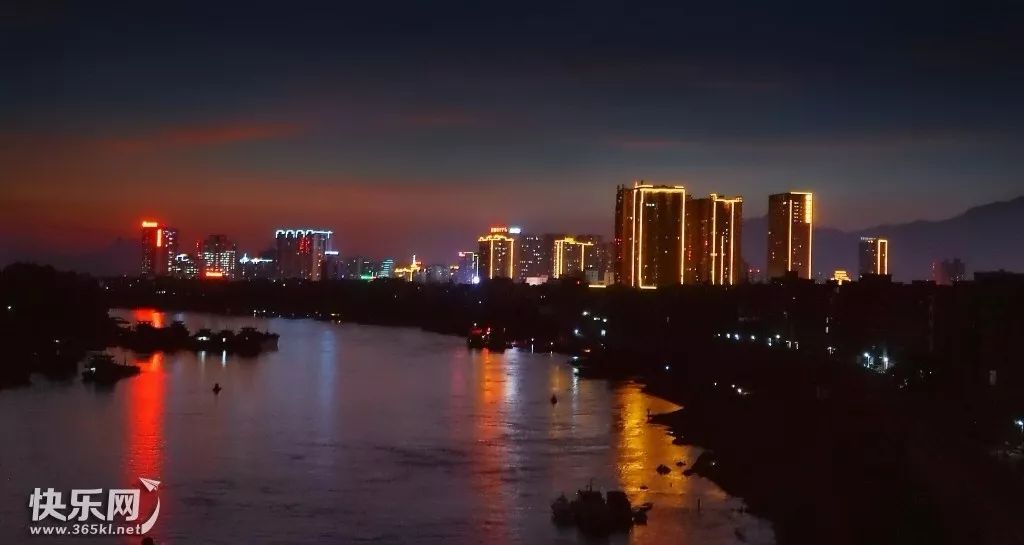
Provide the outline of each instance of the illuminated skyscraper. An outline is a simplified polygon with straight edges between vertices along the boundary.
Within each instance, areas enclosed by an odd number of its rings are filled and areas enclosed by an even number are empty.
[[[178,254],[178,229],[165,227],[154,221],[142,221],[141,228],[142,262],[141,270],[144,275],[153,276],[168,276],[172,273],[174,261]]]
[[[201,278],[223,278],[232,279],[236,277],[238,259],[237,258],[237,246],[224,235],[213,234],[207,237],[199,246],[197,253],[199,260],[199,270]]]
[[[487,235],[478,238],[479,246],[479,276],[483,278],[516,277],[516,239],[519,232],[518,228],[500,227],[492,227]]]
[[[712,193],[709,197],[689,200],[686,205],[686,283],[724,285],[730,285],[743,281],[746,275],[743,267],[741,246],[742,206],[743,202],[741,197],[728,198]]]
[[[812,259],[813,215],[812,194],[808,192],[791,192],[771,195],[769,199],[768,221],[767,276],[773,278],[785,276],[787,272],[792,271],[800,278],[813,279]]]
[[[552,277],[557,278],[579,276],[585,275],[588,257],[592,262],[596,260],[594,253],[594,242],[582,238],[578,239],[571,236],[564,236],[553,241],[553,254]]]
[[[326,251],[330,249],[330,238],[334,231],[327,230],[305,229],[278,229],[275,233],[279,277],[283,279],[296,279],[319,280],[322,272],[322,263]]]
[[[618,282],[634,287],[647,288],[684,283],[685,261],[684,243],[685,237],[685,210],[686,204],[685,189],[681,186],[656,186],[644,184],[640,181],[631,186],[620,186],[617,191],[615,232],[616,260],[618,267]]]
[[[470,251],[459,251],[458,256],[457,271],[455,275],[455,282],[461,284],[471,284],[478,283],[480,278],[479,271],[478,253]]]
[[[859,273],[861,277],[868,275],[888,275],[888,240],[883,238],[871,237],[861,237],[859,244]]]

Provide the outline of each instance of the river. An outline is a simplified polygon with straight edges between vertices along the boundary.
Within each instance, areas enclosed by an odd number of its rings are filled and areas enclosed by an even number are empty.
[[[673,444],[663,428],[646,423],[647,414],[674,410],[675,405],[643,393],[638,385],[576,378],[562,356],[511,349],[502,354],[467,350],[463,339],[419,331],[303,320],[244,318],[138,309],[112,312],[129,321],[148,320],[159,326],[181,319],[190,329],[254,326],[281,334],[279,350],[250,359],[190,352],[139,356],[111,349],[111,354],[141,366],[142,373],[108,388],[34,378],[32,386],[0,392],[0,477],[0,543],[138,543],[138,538],[30,536],[28,499],[34,488],[136,488],[139,476],[159,480],[160,516],[151,533],[158,543],[264,544],[343,543],[533,544],[586,542],[574,529],[558,529],[550,522],[549,503],[560,491],[570,495],[592,479],[595,487],[625,489],[633,502],[654,502],[648,524],[611,538],[608,543],[705,545],[774,542],[770,524],[740,511],[743,504],[706,479],[684,476],[676,461],[695,461],[699,448]],[[673,468],[669,475],[656,474],[659,463]],[[218,396],[210,391],[215,382],[224,388]]]

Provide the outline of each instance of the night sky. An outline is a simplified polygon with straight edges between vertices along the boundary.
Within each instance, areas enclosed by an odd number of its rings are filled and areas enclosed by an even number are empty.
[[[416,251],[429,262],[444,262],[490,224],[510,222],[530,231],[592,232],[611,235],[615,185],[641,178],[657,183],[682,183],[693,193],[743,194],[748,218],[765,214],[768,194],[792,189],[815,190],[819,223],[844,229],[954,215],[971,206],[1024,194],[1024,2],[904,3],[675,2],[669,3],[428,2],[292,3],[227,7],[143,2],[103,8],[91,2],[5,4],[0,14],[0,240],[10,254],[43,244],[52,253],[82,251],[136,236],[143,216],[178,227],[186,244],[210,233],[228,233],[248,252],[269,247],[274,227],[332,227],[342,252],[404,257]]]

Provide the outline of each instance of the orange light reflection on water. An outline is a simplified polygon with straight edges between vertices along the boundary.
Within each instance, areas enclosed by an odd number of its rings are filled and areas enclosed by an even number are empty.
[[[165,326],[166,320],[166,313],[160,311],[155,309],[138,308],[132,310],[132,317],[136,322],[143,321],[151,322],[154,327],[160,328]]]
[[[616,444],[616,462],[620,485],[633,498],[642,498],[647,495],[670,489],[676,494],[686,492],[689,487],[688,479],[682,475],[682,469],[674,464],[680,460],[683,449],[671,443],[672,439],[662,427],[648,424],[648,409],[654,414],[676,410],[679,406],[647,395],[636,385],[630,385],[616,390],[616,402],[620,409],[620,422]],[[663,477],[656,474],[659,463],[671,468],[671,473]],[[646,491],[639,489],[643,485],[649,486],[650,490]]]
[[[482,538],[486,543],[499,544],[508,542],[505,514],[509,511],[503,493],[505,485],[502,480],[506,459],[503,432],[505,417],[502,413],[506,386],[506,367],[503,355],[482,350],[478,362],[477,409],[473,429],[476,442],[471,455],[472,481],[483,501],[483,508],[480,512],[484,518],[477,526],[484,532]]]

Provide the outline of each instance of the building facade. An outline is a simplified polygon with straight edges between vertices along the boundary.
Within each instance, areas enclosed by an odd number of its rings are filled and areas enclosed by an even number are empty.
[[[460,284],[473,284],[478,283],[480,279],[479,270],[479,253],[471,251],[460,251],[458,254],[457,269],[454,276],[454,282]]]
[[[743,202],[740,196],[729,198],[712,193],[709,197],[688,200],[686,204],[686,283],[691,284],[731,285],[744,281],[746,276],[742,258],[742,208]]]
[[[686,200],[685,189],[681,186],[652,186],[639,181],[630,186],[620,186],[617,191],[615,232],[616,260],[618,272],[618,282],[632,287],[647,288],[684,283],[685,253],[684,249]]]
[[[789,192],[769,196],[767,254],[767,275],[769,279],[785,276],[787,272],[795,273],[799,278],[813,279],[812,259],[813,255],[813,195],[808,192]]]
[[[174,257],[172,265],[171,276],[183,279],[194,279],[199,277],[199,267],[197,262],[193,256],[187,253],[179,253]]]
[[[331,249],[331,239],[332,231],[316,229],[277,229],[275,234],[278,270],[278,276],[282,279],[291,279],[320,280],[325,252]]]
[[[861,278],[867,275],[888,275],[888,240],[883,238],[873,237],[861,237],[859,243],[859,274]]]
[[[142,254],[141,271],[144,276],[168,276],[172,273],[175,260],[179,253],[178,232],[175,228],[165,227],[154,221],[141,221],[141,240]]]
[[[344,266],[340,254],[338,250],[325,250],[322,263],[321,280],[336,280],[344,278]]]
[[[492,227],[488,234],[478,238],[479,246],[479,278],[516,278],[516,258],[518,233],[514,228],[504,227]]]
[[[199,273],[202,278],[223,278],[232,279],[236,277],[238,260],[237,255],[237,247],[226,235],[212,234],[200,243],[197,250]]]
[[[588,264],[593,266],[596,261],[594,249],[596,243],[583,237],[564,236],[554,239],[552,248],[553,260],[551,274],[552,278],[579,277],[585,277]],[[587,263],[589,258],[592,263]]]
[[[555,235],[545,234],[522,234],[515,235],[516,271],[515,279],[519,281],[538,280],[546,280],[552,273],[552,246]]]

